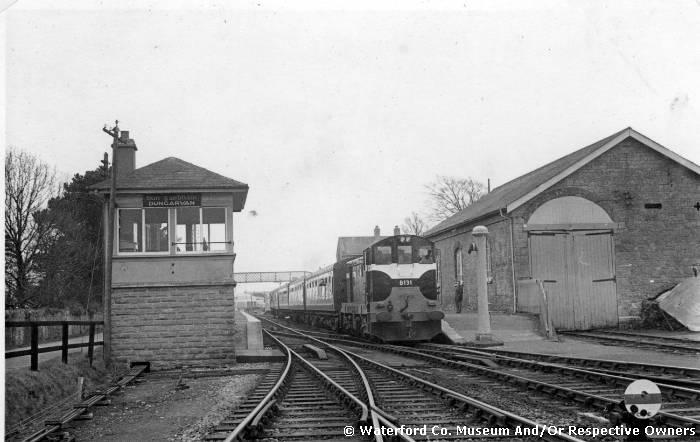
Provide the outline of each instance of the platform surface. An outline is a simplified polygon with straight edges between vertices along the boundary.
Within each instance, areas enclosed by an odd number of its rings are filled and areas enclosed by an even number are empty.
[[[681,366],[695,368],[700,368],[700,358],[696,355],[688,355],[623,346],[604,345],[571,337],[560,335],[559,341],[536,340],[532,341],[507,342],[499,349],[517,352],[531,352],[563,356],[572,356],[586,358],[634,362]]]
[[[539,331],[539,320],[536,315],[522,314],[513,314],[491,313],[491,331],[495,338],[506,343],[530,340],[543,340],[544,338]],[[477,314],[474,312],[465,312],[463,313],[447,313],[444,319],[452,330],[465,341],[475,341],[477,329]],[[455,340],[451,335],[452,331],[445,333]]]
[[[555,355],[636,362],[648,362],[660,364],[700,368],[700,358],[695,355],[687,355],[622,346],[605,345],[560,334],[558,340],[546,340],[539,330],[539,321],[537,315],[491,313],[491,327],[493,336],[505,344],[494,349],[509,350],[516,352],[531,352]],[[476,333],[477,315],[474,311],[458,314],[446,314],[442,331],[456,343],[467,343],[474,340]],[[655,330],[625,330],[649,335],[700,340],[700,333],[687,331],[670,332]]]

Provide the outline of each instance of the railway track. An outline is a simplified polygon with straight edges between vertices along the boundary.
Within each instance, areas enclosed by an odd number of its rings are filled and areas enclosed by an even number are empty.
[[[492,354],[461,348],[457,352],[443,349],[428,350],[389,345],[380,345],[352,340],[325,338],[337,345],[369,348],[374,350],[385,351],[428,361],[433,364],[451,368],[496,380],[502,384],[514,386],[541,394],[572,400],[602,410],[618,405],[623,397],[625,387],[635,379],[579,368],[502,356],[496,357]],[[657,424],[663,427],[691,430],[696,434],[700,434],[700,390],[670,385],[660,385],[664,399],[664,407],[657,417]],[[616,414],[610,414],[613,423],[617,423]],[[689,440],[698,440],[695,436]]]
[[[350,356],[358,363],[369,382],[375,404],[373,408],[390,420],[399,428],[404,428],[408,436],[417,440],[425,439],[436,440],[468,440],[475,436],[493,432],[498,434],[488,434],[490,440],[514,441],[539,439],[514,435],[516,426],[525,422],[517,422],[485,404],[446,397],[456,392],[445,389],[441,392],[439,386],[423,382],[406,373],[349,352],[343,352],[347,355],[328,353],[328,360],[311,360],[314,365],[337,380],[350,391],[356,384],[349,374],[348,366],[343,363],[344,356]],[[300,338],[285,335],[284,340],[289,346]],[[323,341],[315,341],[320,345],[324,345]]]
[[[700,368],[656,364],[588,358],[554,355],[539,353],[530,353],[488,348],[478,348],[479,352],[491,355],[512,357],[522,359],[569,365],[617,375],[648,379],[653,381],[692,388],[700,389]],[[455,346],[443,346],[456,350],[461,347]],[[468,349],[475,350],[475,348],[464,346]]]
[[[326,440],[372,440],[368,437],[350,438],[346,436],[346,428],[353,428],[353,434],[360,424],[376,421],[376,416],[370,413],[366,405],[361,400],[324,374],[296,352],[273,336],[266,332],[266,336],[273,340],[287,356],[287,360],[283,367],[278,367],[270,372],[257,386],[253,394],[207,436],[204,440],[221,440],[225,441],[246,440],[292,440],[303,441]]]
[[[346,392],[342,403],[350,403],[356,399],[367,407],[367,417],[342,418],[337,423],[344,423],[344,429],[351,425],[355,438],[381,440],[398,438],[404,440],[470,440],[481,439],[488,433],[489,440],[502,441],[556,440],[575,441],[581,440],[565,434],[538,436],[546,430],[547,426],[473,399],[453,390],[423,380],[415,376],[334,346],[307,335],[265,331],[266,335],[305,366],[307,371],[317,373],[314,377],[326,379],[329,384],[322,390],[327,391],[329,385],[336,384],[335,395],[339,391]],[[272,394],[279,405],[278,409],[263,404],[265,400],[255,404],[272,382],[274,375],[270,374],[246,403],[225,424],[229,427],[220,427],[208,439],[231,440],[241,439],[308,440],[348,440],[347,433],[337,435],[338,428],[332,425],[321,433],[313,427],[319,420],[318,416],[305,417],[299,416],[293,423],[296,432],[305,432],[304,436],[289,432],[284,416],[288,412],[287,397],[295,381],[285,381],[289,386],[286,391],[279,389],[274,394],[271,389],[265,396]],[[312,342],[326,349],[328,360],[306,360],[296,350],[304,343]],[[308,402],[315,393],[299,390],[299,396]],[[275,412],[266,417],[260,417],[264,408]],[[314,400],[334,401],[327,397]],[[285,384],[281,376],[277,383]],[[243,412],[251,410],[244,418]],[[224,435],[234,425],[233,431]],[[297,419],[312,419],[303,422]]]
[[[604,344],[608,344],[628,346],[654,350],[658,350],[682,354],[700,354],[700,341],[696,341],[685,339],[655,336],[630,332],[606,330],[597,330],[593,331],[562,331],[558,333],[572,337],[595,341]]]
[[[389,346],[390,350],[409,353],[417,357],[424,357],[437,363],[476,372],[509,383],[533,390],[567,398],[600,409],[618,404],[624,396],[625,388],[637,378],[615,375],[556,364],[525,360],[503,356],[490,356],[482,352],[463,349],[458,351],[446,350],[408,349],[397,346]],[[662,393],[664,407],[659,414],[661,423],[678,428],[694,428],[696,433],[700,435],[700,390],[666,384],[658,383]]]
[[[94,391],[87,396],[81,403],[74,404],[71,410],[67,411],[56,417],[45,421],[45,427],[30,434],[22,436],[18,433],[5,435],[6,440],[20,440],[23,442],[37,442],[54,438],[57,440],[71,440],[72,436],[65,430],[73,421],[92,418],[92,414],[88,411],[94,406],[107,403],[109,396],[114,394],[136,379],[144,373],[150,371],[150,365],[146,364],[134,364],[131,369],[116,382],[103,389]]]
[[[648,379],[656,382],[696,389],[700,389],[700,368],[635,362],[554,355],[479,347],[472,347],[464,345],[428,344],[427,349],[431,347],[456,350],[463,347],[467,350],[534,361],[540,361],[574,366],[614,375]],[[304,330],[305,333],[318,338],[343,339],[365,343],[372,343],[368,340],[346,335],[340,335],[322,331],[310,330]],[[418,344],[419,349],[427,344]],[[631,334],[628,332],[619,332],[623,334]],[[690,340],[679,340],[684,342]]]

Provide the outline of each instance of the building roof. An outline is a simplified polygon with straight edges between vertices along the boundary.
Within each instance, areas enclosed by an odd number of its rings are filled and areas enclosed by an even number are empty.
[[[249,185],[226,177],[175,157],[169,157],[162,160],[149,164],[117,178],[117,189],[121,191],[152,190],[202,190],[206,189],[219,190],[247,190]],[[109,191],[111,181],[108,179],[89,187],[101,191]]]
[[[339,237],[338,239],[336,259],[339,261],[345,258],[361,256],[364,250],[374,243],[382,239],[387,238],[386,236],[357,236],[353,237]]]
[[[626,128],[605,138],[545,165],[495,188],[471,205],[434,226],[425,233],[426,236],[434,235],[491,214],[501,211],[508,213],[513,211],[566,177],[626,139],[631,137],[700,175],[700,167],[688,160],[662,146],[631,128]]]

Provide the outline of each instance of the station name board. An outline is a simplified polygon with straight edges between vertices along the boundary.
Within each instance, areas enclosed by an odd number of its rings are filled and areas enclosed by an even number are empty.
[[[143,196],[143,207],[196,207],[201,206],[201,193],[185,193],[183,194],[147,194]]]

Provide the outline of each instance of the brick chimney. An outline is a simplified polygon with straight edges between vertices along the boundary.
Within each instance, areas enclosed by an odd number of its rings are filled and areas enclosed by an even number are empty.
[[[400,235],[400,230],[398,226],[395,226],[394,229],[393,234],[394,232],[394,236],[396,236]]]
[[[378,225],[374,227],[374,235],[375,239],[379,238],[380,236],[380,229]]]
[[[135,152],[137,149],[134,140],[129,138],[129,131],[121,131],[119,139],[118,139],[116,156],[117,166],[117,172],[118,176],[123,176],[131,172],[135,169]]]

